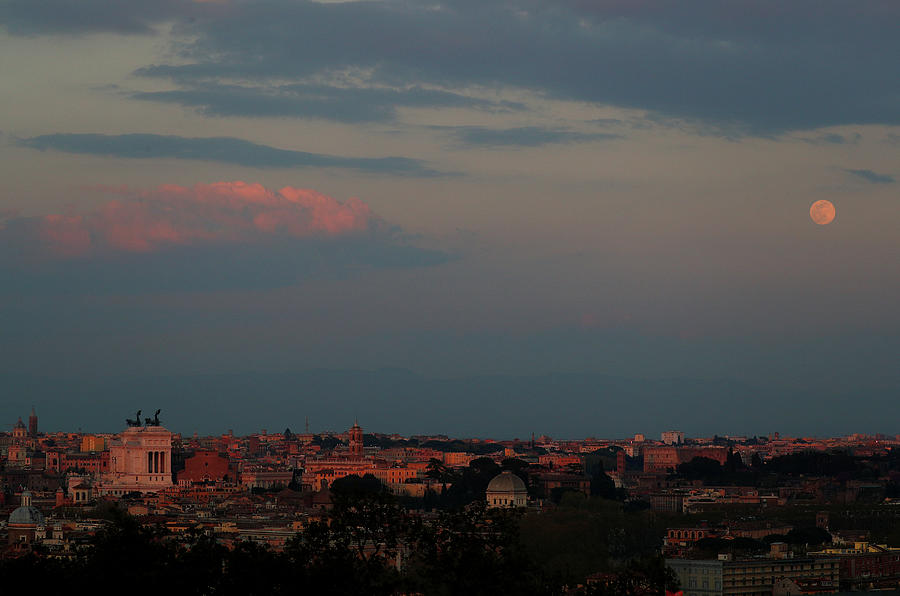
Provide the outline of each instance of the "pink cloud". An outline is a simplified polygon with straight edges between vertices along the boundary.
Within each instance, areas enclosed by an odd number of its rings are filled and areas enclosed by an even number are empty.
[[[78,215],[47,215],[40,219],[38,230],[43,252],[62,257],[75,257],[107,252],[146,253],[174,246],[222,242],[252,242],[274,237],[329,237],[362,232],[371,226],[375,219],[368,205],[355,198],[342,202],[314,190],[286,187],[276,191],[260,185],[237,181],[189,186],[163,185],[154,189],[136,192],[117,187],[104,187],[104,192],[126,196],[105,203],[95,211]]]

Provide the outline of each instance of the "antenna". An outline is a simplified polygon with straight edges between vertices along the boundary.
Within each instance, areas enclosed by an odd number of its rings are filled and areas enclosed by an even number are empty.
[[[305,433],[308,434],[309,434],[309,418],[310,417],[306,416],[305,423]]]

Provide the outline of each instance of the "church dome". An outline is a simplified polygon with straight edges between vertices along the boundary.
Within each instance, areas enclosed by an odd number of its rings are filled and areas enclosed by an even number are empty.
[[[527,493],[526,486],[520,477],[507,469],[491,480],[486,491],[493,493]]]
[[[488,485],[486,492],[486,499],[488,507],[510,507],[515,508],[527,506],[527,489],[522,479],[518,476],[507,469],[492,479]]]
[[[8,524],[13,525],[41,525],[44,521],[44,516],[38,509],[32,506],[24,506],[24,505],[15,509],[10,516]]]

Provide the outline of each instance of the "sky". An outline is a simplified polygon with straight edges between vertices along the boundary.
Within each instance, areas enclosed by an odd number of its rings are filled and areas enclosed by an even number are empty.
[[[367,431],[511,437],[620,437],[680,428],[690,435],[900,433],[900,35],[900,5],[894,0],[548,0],[365,0],[349,2],[294,0],[0,0],[0,423],[10,427],[34,405],[45,429],[118,431],[135,411],[163,408],[163,424],[181,433],[297,429],[344,430],[357,418]],[[834,204],[837,216],[828,226],[811,222],[809,206],[821,198]]]

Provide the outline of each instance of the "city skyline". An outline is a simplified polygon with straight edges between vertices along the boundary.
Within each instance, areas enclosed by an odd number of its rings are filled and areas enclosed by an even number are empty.
[[[183,435],[168,428],[164,410],[136,410],[116,433],[47,431],[33,407],[26,423],[19,417],[11,432],[0,432],[0,577],[22,577],[35,592],[52,593],[84,585],[106,592],[136,577],[129,565],[139,559],[152,592],[170,589],[175,575],[179,591],[204,592],[310,590],[338,594],[454,594],[469,580],[472,593],[498,593],[648,596],[661,593],[690,596],[797,593],[894,593],[900,584],[900,510],[900,435],[857,434],[816,439],[785,436],[695,437],[674,428],[652,437],[562,439],[535,435],[526,440],[475,440],[444,436],[400,436],[369,432],[357,419],[338,434],[297,431]]]
[[[498,433],[478,435],[460,435],[436,430],[399,432],[395,429],[373,428],[366,426],[366,434],[375,437],[431,439],[442,441],[468,441],[492,443],[510,443],[531,444],[537,439],[544,441],[600,441],[606,443],[637,443],[675,445],[701,443],[717,440],[734,443],[744,443],[758,439],[766,441],[795,441],[846,440],[853,441],[870,440],[891,442],[900,439],[900,434],[861,431],[835,434],[793,434],[776,430],[739,434],[720,432],[703,434],[693,433],[671,427],[649,428],[643,432],[607,435],[556,436],[543,432],[533,431],[529,435],[507,436]],[[177,426],[186,422],[175,413],[175,424],[169,423],[166,414],[159,418],[163,408],[158,408],[152,418],[149,411],[139,408],[134,418],[121,418],[121,425],[111,424],[110,428],[47,428],[43,423],[39,429],[42,436],[72,433],[87,436],[112,437],[130,428],[153,428],[161,426],[181,437],[269,436],[278,437],[293,435],[304,437],[348,436],[349,430],[360,428],[360,418],[354,418],[351,427],[345,419],[327,427],[315,425],[308,417],[298,420],[299,424],[288,424],[283,428],[257,428],[249,430],[237,424],[224,428],[186,431]],[[19,416],[14,424],[8,425],[12,432],[20,428],[26,429],[29,437],[38,437],[38,414],[33,406],[27,418]]]

